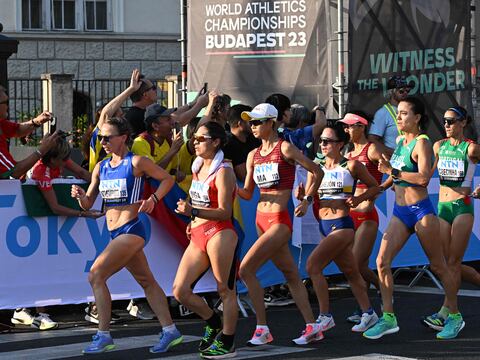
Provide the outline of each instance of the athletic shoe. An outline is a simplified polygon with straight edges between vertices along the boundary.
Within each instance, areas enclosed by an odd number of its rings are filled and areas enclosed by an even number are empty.
[[[93,339],[92,343],[83,350],[84,355],[85,354],[91,354],[102,353],[111,350],[113,350],[115,347],[112,337],[108,335],[102,335],[97,333],[91,338]]]
[[[32,316],[29,310],[25,308],[20,308],[22,309],[16,309],[11,320],[12,323],[16,325],[28,325],[28,326],[32,325],[32,324],[34,320],[34,316]]]
[[[353,332],[364,332],[376,324],[379,320],[377,315],[373,310],[372,314],[364,313],[362,315],[361,320],[359,324],[353,326],[352,329]]]
[[[438,313],[434,313],[434,314],[422,318],[422,324],[427,326],[437,331],[442,331],[444,328],[445,323],[445,319]]]
[[[220,340],[215,339],[210,347],[204,351],[200,353],[200,357],[207,359],[223,359],[235,357],[237,354],[235,350],[235,346],[233,344],[230,349],[224,345]]]
[[[437,339],[452,339],[457,337],[460,331],[464,328],[465,324],[461,315],[462,314],[450,314],[445,322],[443,330],[436,335]]]
[[[271,291],[273,292],[266,293],[264,296],[264,302],[266,307],[277,307],[290,305],[295,303],[292,297],[290,296],[286,296],[282,295],[278,292],[277,292]]]
[[[247,346],[252,347],[256,347],[266,345],[272,342],[273,338],[269,330],[261,328],[257,328],[254,332],[252,338],[247,342]]]
[[[48,314],[44,313],[38,313],[34,318],[33,322],[32,322],[31,326],[40,330],[46,330],[53,329],[57,327],[58,327],[58,323],[51,320]]]
[[[180,344],[183,342],[183,337],[181,333],[176,329],[172,332],[161,332],[160,335],[159,342],[149,349],[150,353],[162,353],[166,352],[171,348]]]
[[[351,315],[346,318],[347,321],[355,324],[359,324],[361,320],[362,316],[362,312],[361,309],[356,309]]]
[[[334,327],[335,326],[335,322],[334,321],[333,316],[329,316],[320,314],[317,319],[316,322],[316,323],[320,325],[321,331],[326,331]]]
[[[151,320],[155,318],[155,314],[152,311],[147,303],[143,301],[136,302],[132,299],[127,307],[127,312],[128,310],[129,314],[142,320]]]
[[[315,324],[315,326],[310,325],[312,324],[307,324],[305,330],[302,331],[302,335],[298,338],[292,340],[295,344],[300,345],[305,345],[314,342],[322,340],[324,337],[319,324]]]
[[[213,343],[216,337],[220,332],[221,330],[220,328],[216,329],[213,328],[208,325],[206,325],[204,329],[205,330],[203,338],[201,340],[198,348],[200,352],[202,352],[208,349]]]
[[[93,304],[89,304],[89,306],[85,308],[85,320],[91,322],[95,324],[99,324],[97,308]],[[110,324],[114,324],[116,322],[120,320],[120,316],[119,316],[113,312],[111,312],[111,319]]]
[[[369,339],[376,339],[380,338],[385,335],[395,333],[399,331],[399,327],[398,327],[396,318],[394,317],[390,320],[386,320],[384,315],[376,324],[372,327],[363,333],[363,336]]]

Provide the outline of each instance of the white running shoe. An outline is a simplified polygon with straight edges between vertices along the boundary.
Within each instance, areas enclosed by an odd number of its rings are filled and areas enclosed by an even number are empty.
[[[32,322],[31,326],[40,330],[46,330],[53,329],[57,327],[58,327],[58,323],[53,321],[49,316],[48,314],[44,313],[38,313],[34,318],[33,322]]]
[[[350,329],[354,332],[364,332],[375,325],[378,321],[379,319],[376,313],[374,311],[372,314],[364,313],[362,315],[360,323],[354,326]]]
[[[11,320],[12,323],[16,325],[27,325],[29,326],[33,324],[34,318],[31,314],[29,310],[25,308],[20,308],[22,309],[16,309]]]
[[[300,337],[292,340],[295,344],[300,345],[305,345],[314,342],[322,340],[324,337],[320,327],[320,324],[307,324],[305,329]]]
[[[316,323],[320,325],[321,331],[326,331],[334,327],[335,326],[335,322],[334,321],[333,316],[321,315],[319,315],[316,321]]]
[[[269,330],[267,329],[260,328],[255,330],[253,335],[251,339],[247,342],[247,346],[252,347],[256,347],[266,345],[272,342],[273,338]]]

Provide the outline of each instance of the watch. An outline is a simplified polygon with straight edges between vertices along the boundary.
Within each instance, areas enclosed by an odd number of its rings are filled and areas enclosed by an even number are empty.
[[[191,220],[194,220],[196,216],[197,217],[199,214],[199,209],[195,208],[192,208],[191,213]]]
[[[391,173],[392,178],[394,179],[398,179],[399,175],[400,177],[400,172],[402,172],[398,169],[394,168],[392,168]]]
[[[313,201],[313,196],[311,195],[305,195],[302,200],[305,200],[309,203],[307,204],[311,204]]]

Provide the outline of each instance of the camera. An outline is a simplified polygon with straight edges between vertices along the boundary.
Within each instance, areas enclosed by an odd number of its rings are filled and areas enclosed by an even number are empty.
[[[56,127],[57,117],[52,115],[50,122],[48,123],[49,127],[48,132],[51,134],[56,131]]]

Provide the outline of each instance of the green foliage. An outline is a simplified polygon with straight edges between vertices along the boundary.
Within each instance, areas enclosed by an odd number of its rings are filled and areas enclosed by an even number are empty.
[[[81,147],[82,140],[83,136],[86,132],[89,125],[89,121],[88,116],[87,114],[82,114],[73,119],[73,128],[71,144],[72,146],[77,148]]]

